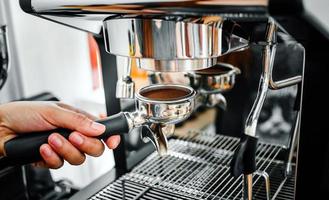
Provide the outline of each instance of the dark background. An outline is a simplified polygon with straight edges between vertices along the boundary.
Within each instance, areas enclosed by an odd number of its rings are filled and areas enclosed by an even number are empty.
[[[288,1],[280,0],[270,0],[270,12],[291,35],[305,47],[306,55],[303,101],[300,140],[299,150],[296,199],[328,199],[329,195],[329,135],[326,126],[326,119],[328,119],[326,109],[328,86],[325,79],[328,79],[328,72],[329,66],[328,62],[329,52],[329,34],[312,18],[306,15],[301,0],[292,0]]]

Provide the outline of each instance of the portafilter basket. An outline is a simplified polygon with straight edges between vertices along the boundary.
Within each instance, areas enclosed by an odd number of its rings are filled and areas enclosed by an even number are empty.
[[[168,146],[166,137],[165,135],[174,131],[174,124],[178,123],[188,118],[192,112],[194,107],[194,101],[196,93],[193,88],[187,86],[177,85],[167,85],[160,84],[143,87],[136,95],[136,110],[133,112],[122,112],[97,121],[99,123],[105,125],[106,129],[104,133],[96,138],[104,140],[113,135],[117,135],[129,133],[133,129],[137,127],[146,127],[147,130],[142,131],[142,137],[150,139],[161,156],[164,155],[167,151]],[[60,134],[67,139],[73,130],[71,130],[62,128],[53,130],[32,133],[28,133],[14,138],[5,143],[5,153],[9,163],[16,164],[26,164],[42,160],[39,150],[41,145],[48,142],[48,137],[55,132]]]
[[[194,98],[196,93],[191,87],[180,85],[162,85],[152,85],[141,89],[137,95],[136,93],[137,108],[148,120],[148,121],[152,123],[175,124],[180,122],[187,118],[191,113],[193,109],[194,105]]]

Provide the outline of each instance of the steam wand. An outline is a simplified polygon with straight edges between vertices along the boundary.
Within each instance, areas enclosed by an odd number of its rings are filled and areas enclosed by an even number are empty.
[[[244,194],[243,199],[248,200],[252,200],[253,174],[256,170],[256,152],[258,139],[256,136],[256,130],[259,117],[262,108],[269,88],[269,83],[272,77],[271,73],[272,71],[274,61],[276,46],[275,42],[276,38],[275,31],[276,33],[276,25],[273,19],[271,17],[268,23],[266,37],[266,44],[263,50],[263,59],[262,64],[263,70],[260,79],[258,91],[257,96],[250,112],[247,118],[244,131],[244,136],[241,140],[239,145],[235,151],[233,158],[231,162],[231,172],[233,176],[238,177],[242,174],[244,174]]]

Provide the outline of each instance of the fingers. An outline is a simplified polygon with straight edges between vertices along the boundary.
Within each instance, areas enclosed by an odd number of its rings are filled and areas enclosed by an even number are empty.
[[[82,153],[76,148],[67,140],[64,137],[57,133],[54,133],[50,135],[48,139],[48,142],[52,149],[61,157],[73,165],[78,165],[82,164],[85,160],[85,155]]]
[[[62,159],[60,158],[58,154],[54,152],[52,148],[47,144],[43,144],[40,148],[40,153],[45,163],[45,167],[46,166],[50,168],[56,169],[60,168],[63,164],[64,163]],[[39,163],[40,165],[40,162]]]
[[[77,148],[82,152],[95,157],[101,156],[104,151],[104,146],[102,142],[99,139],[87,137],[82,134],[78,132],[73,132],[69,137],[69,141]]]
[[[47,167],[51,168],[56,169],[60,168],[63,164],[63,159],[67,160],[70,164],[75,165],[80,165],[85,161],[85,157],[84,153],[96,157],[101,155],[104,151],[104,147],[103,143],[99,140],[95,138],[90,138],[78,132],[74,132],[70,134],[68,141],[64,137],[57,133],[54,133],[48,137],[48,144],[43,144],[40,148],[40,153],[43,159],[44,160],[34,164],[35,166],[42,167]],[[120,136],[117,135],[109,137],[106,141],[107,146],[111,149],[115,148],[119,145],[120,141]]]
[[[119,135],[116,135],[109,137],[105,142],[107,146],[111,149],[115,149],[120,143],[121,138],[120,137]]]
[[[46,162],[42,160],[43,161],[35,162],[37,163],[32,163],[32,166],[36,167],[45,168],[50,168],[46,163]]]
[[[73,130],[75,130],[87,136],[97,136],[101,134],[105,131],[105,126],[90,119],[85,115],[77,112],[60,107],[56,107],[56,109],[51,109],[47,111],[46,112],[44,117],[49,121],[49,123],[53,124],[54,126],[66,128]]]
[[[80,113],[86,116],[90,119],[92,120],[96,120],[97,118],[98,117],[94,116],[91,114],[85,111],[74,107],[61,102],[56,102],[56,106],[57,104],[58,106],[63,108],[66,109],[79,113]]]

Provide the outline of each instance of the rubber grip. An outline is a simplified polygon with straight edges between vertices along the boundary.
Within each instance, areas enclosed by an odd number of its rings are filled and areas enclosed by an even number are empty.
[[[246,135],[240,140],[240,143],[234,153],[233,158],[231,162],[231,174],[235,177],[237,177],[243,174],[245,175],[253,173],[256,169],[256,159],[255,161],[256,156],[257,144],[258,140],[257,138]]]
[[[10,140],[5,143],[4,148],[7,158],[12,160],[11,163],[18,165],[26,164],[36,162],[42,160],[39,150],[42,144],[48,143],[48,138],[51,134],[55,132],[60,134],[66,138],[68,138],[72,131],[72,130],[61,128],[57,129],[48,131],[29,133],[25,133],[24,135],[16,137]],[[118,114],[96,121],[104,125],[105,125],[106,129],[104,133],[96,138],[104,140],[113,135],[117,135],[129,132],[129,127],[124,113],[118,113]]]

